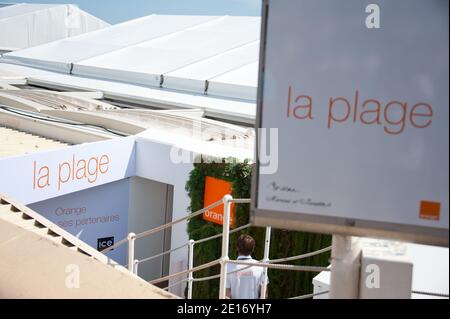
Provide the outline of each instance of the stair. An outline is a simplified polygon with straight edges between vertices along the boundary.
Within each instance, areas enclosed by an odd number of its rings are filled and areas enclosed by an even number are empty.
[[[0,218],[10,222],[22,228],[35,233],[50,240],[55,243],[65,246],[70,249],[81,253],[93,258],[116,266],[117,264],[104,255],[56,225],[42,216],[33,211],[27,207],[20,204],[15,203],[5,195],[0,194]]]
[[[150,284],[103,254],[34,211],[3,194],[0,195],[0,298],[97,298],[178,298]],[[76,289],[67,289],[67,265],[76,265],[82,272],[82,284]]]

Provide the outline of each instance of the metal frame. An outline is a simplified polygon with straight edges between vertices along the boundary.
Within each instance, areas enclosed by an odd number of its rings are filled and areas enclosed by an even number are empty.
[[[262,9],[261,41],[259,70],[257,100],[256,131],[256,152],[255,157],[256,161],[253,168],[251,194],[252,200],[250,214],[250,223],[255,226],[263,227],[270,226],[277,228],[299,230],[318,233],[336,234],[402,240],[417,243],[449,247],[449,233],[448,229],[427,227],[357,219],[337,217],[329,217],[310,214],[302,212],[285,212],[261,209],[257,207],[258,199],[259,173],[259,133],[258,128],[262,127],[262,110],[264,87],[265,61],[267,32],[268,19],[269,15],[270,0],[263,0]]]
[[[269,268],[294,271],[309,271],[313,272],[330,271],[328,267],[308,266],[297,266],[289,264],[279,264],[282,262],[292,261],[311,257],[331,250],[331,246],[319,250],[301,255],[293,256],[272,260],[269,259],[271,227],[266,227],[266,233],[263,260],[255,263],[250,263],[241,261],[229,260],[228,254],[229,250],[229,235],[251,226],[247,224],[234,229],[230,231],[230,216],[232,203],[239,204],[251,204],[251,199],[235,199],[230,195],[225,195],[222,199],[212,204],[189,215],[157,227],[138,234],[130,233],[124,238],[113,245],[103,250],[103,254],[126,243],[128,247],[128,263],[125,267],[132,273],[138,276],[138,265],[143,262],[159,257],[164,257],[165,255],[182,248],[188,246],[188,269],[183,271],[167,275],[160,278],[149,281],[152,284],[160,283],[167,280],[181,276],[187,275],[187,277],[169,285],[165,290],[170,288],[187,282],[187,298],[192,300],[192,295],[193,283],[203,281],[215,279],[220,279],[219,299],[226,299],[226,279],[229,274],[251,267],[263,267],[265,275]],[[135,240],[145,237],[164,230],[180,222],[197,216],[207,210],[224,204],[224,220],[222,233],[197,240],[190,240],[186,243],[180,246],[140,260],[135,259]],[[217,238],[222,238],[221,257],[213,261],[194,267],[194,248],[196,243],[197,244]],[[203,269],[211,267],[219,264],[221,269],[219,274],[206,277],[194,278],[193,273]],[[247,266],[227,273],[227,264],[234,264]],[[265,300],[267,288],[267,281],[262,285],[260,298]]]

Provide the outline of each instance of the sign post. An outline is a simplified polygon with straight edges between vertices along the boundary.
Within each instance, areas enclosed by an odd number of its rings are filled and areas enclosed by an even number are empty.
[[[330,298],[335,299],[359,299],[359,281],[361,272],[360,259],[361,252],[360,239],[356,237],[337,235],[333,235],[332,240],[331,270],[330,285]]]

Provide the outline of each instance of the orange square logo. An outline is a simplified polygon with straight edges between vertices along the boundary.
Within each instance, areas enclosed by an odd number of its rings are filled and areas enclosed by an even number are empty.
[[[205,184],[204,203],[204,208],[222,199],[225,195],[232,194],[232,183],[219,179],[208,176],[206,176]],[[223,219],[224,203],[203,213],[203,219],[218,224],[223,225]],[[230,222],[230,226],[234,228],[235,222],[235,207],[233,202],[231,205]]]
[[[422,219],[435,220],[439,220],[440,218],[440,214],[441,204],[438,202],[425,201],[421,201],[420,204],[420,210],[419,217]]]

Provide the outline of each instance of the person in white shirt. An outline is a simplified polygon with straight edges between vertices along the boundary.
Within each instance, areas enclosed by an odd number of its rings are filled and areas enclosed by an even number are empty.
[[[229,299],[259,299],[261,296],[261,287],[264,283],[264,279],[266,280],[266,284],[268,284],[267,276],[264,276],[264,269],[260,266],[253,266],[249,267],[245,265],[227,264],[227,271],[226,294]],[[258,262],[251,257],[255,247],[255,240],[249,235],[242,234],[238,239],[237,244],[238,256],[237,260],[244,261],[250,263],[256,263]]]

